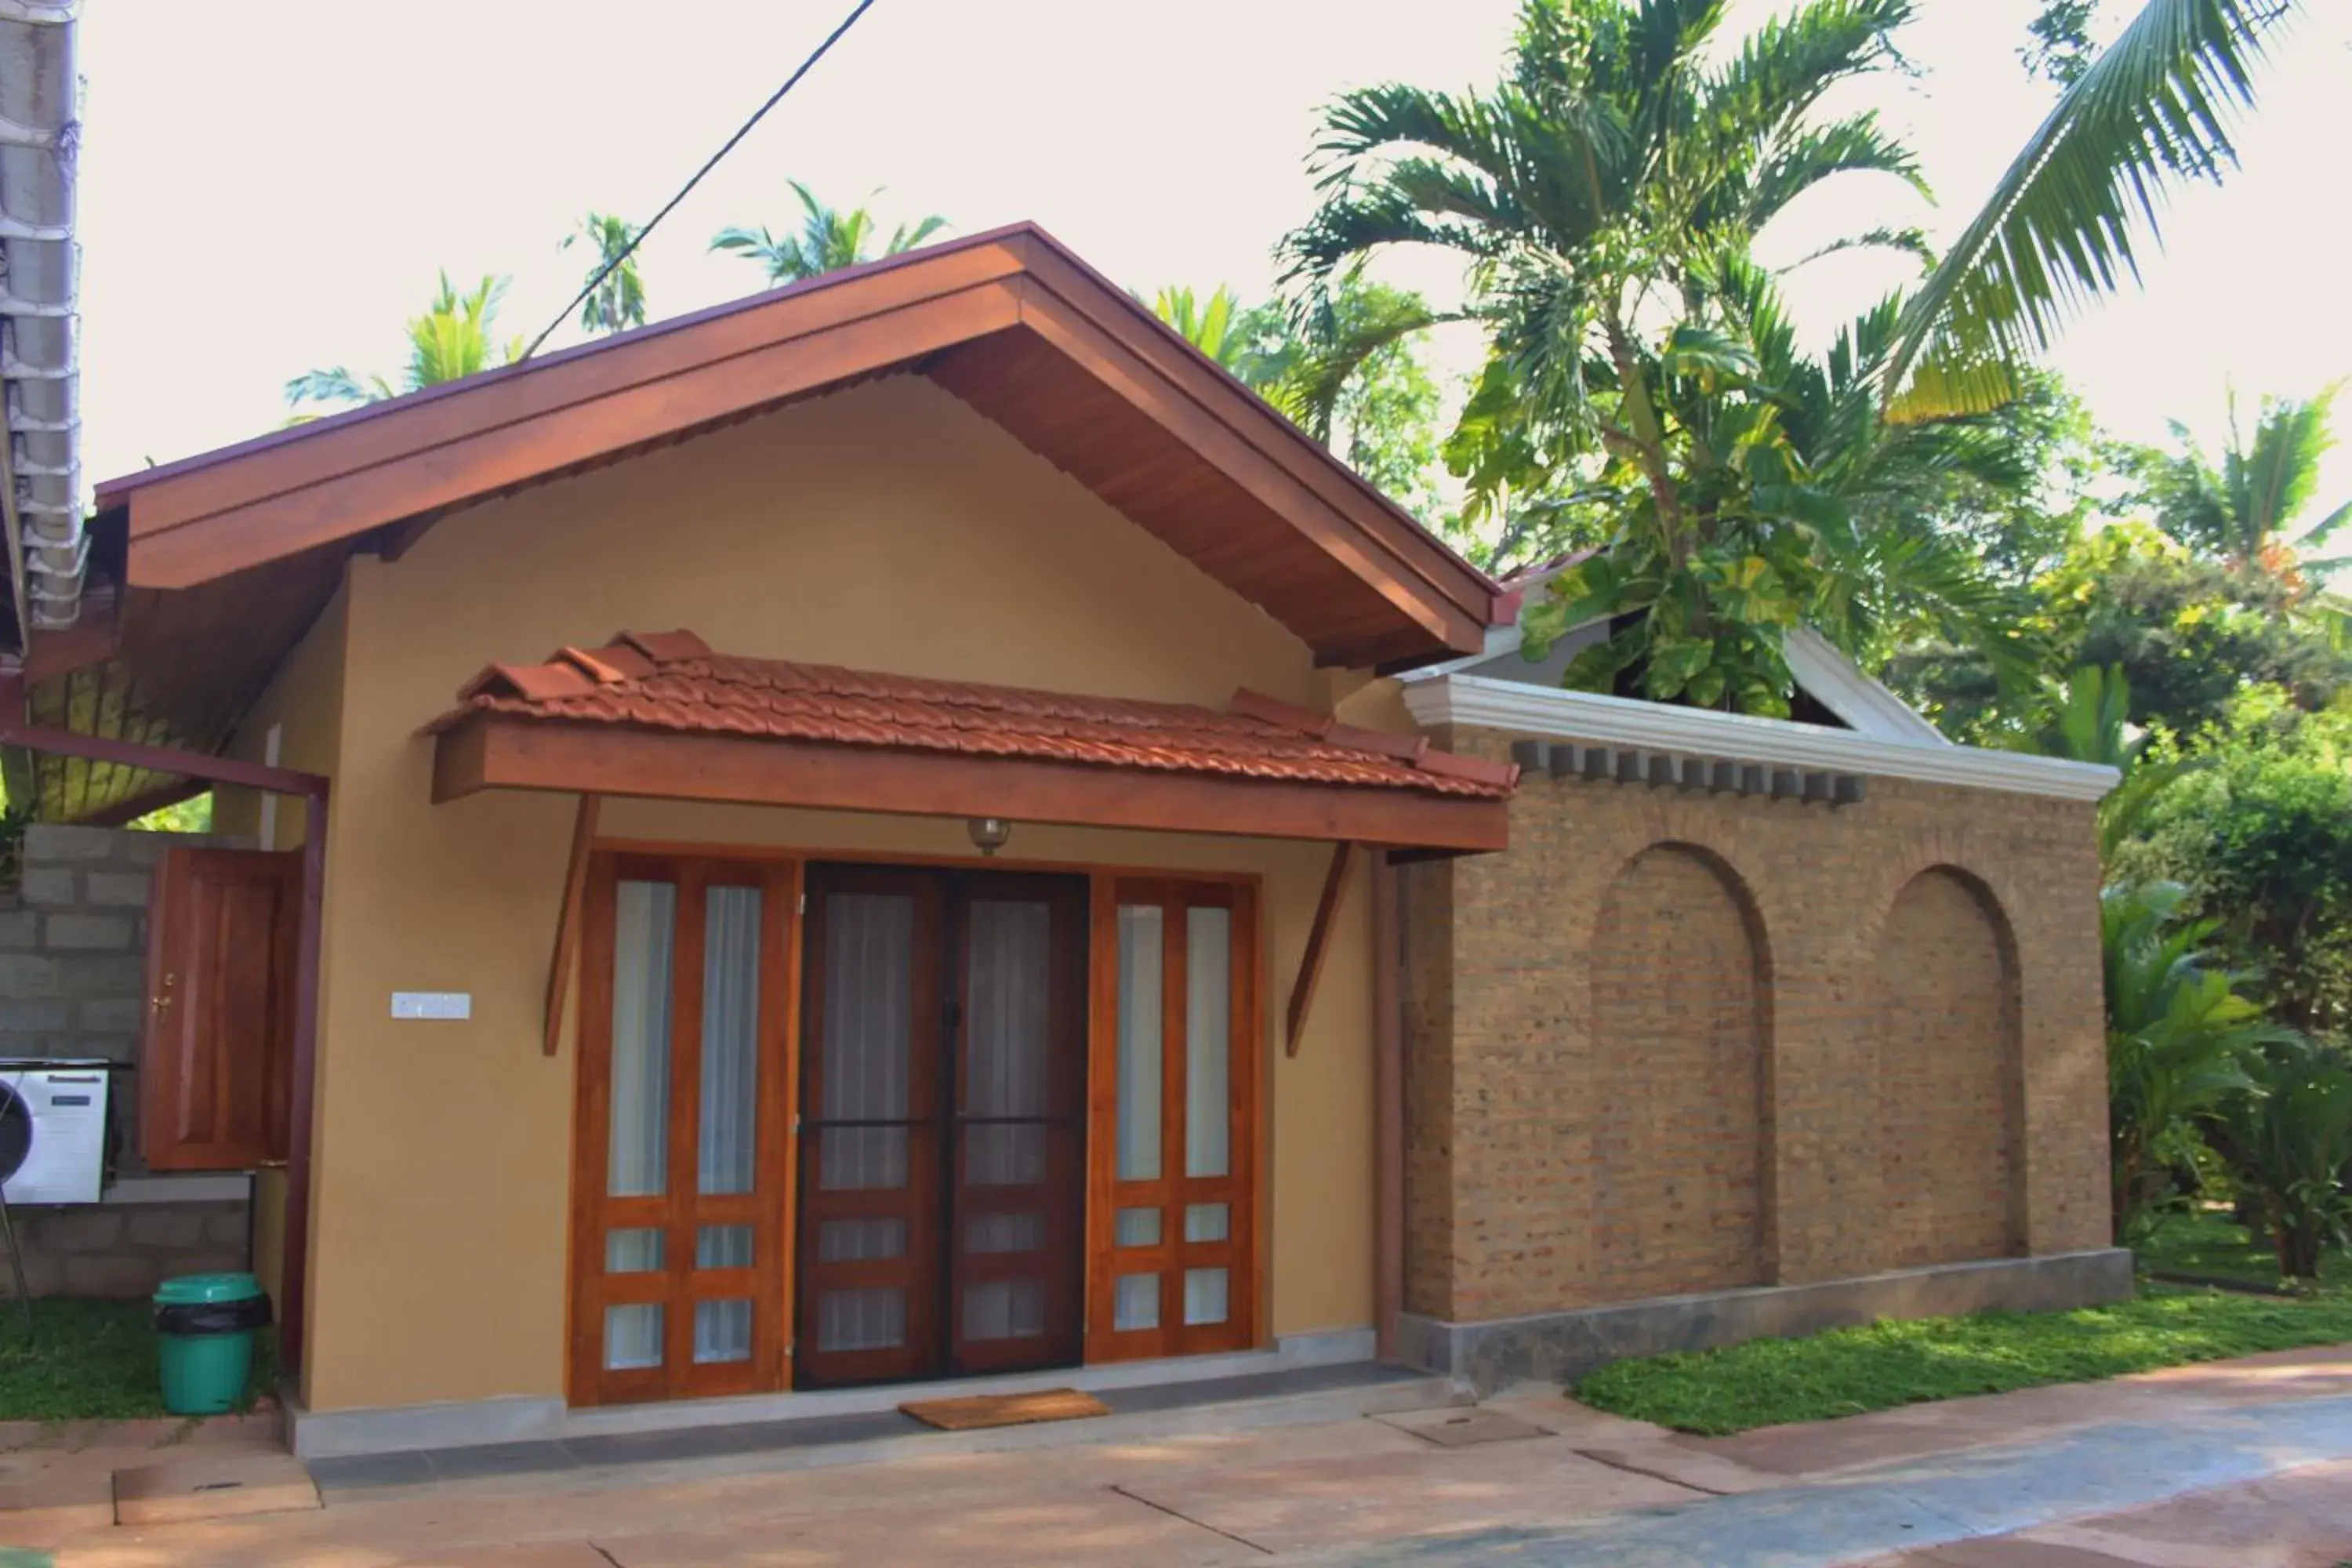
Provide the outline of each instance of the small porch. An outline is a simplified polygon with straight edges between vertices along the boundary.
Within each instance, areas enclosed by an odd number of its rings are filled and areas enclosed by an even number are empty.
[[[1269,1176],[1276,1141],[1265,1086],[1276,1052],[1298,1048],[1333,942],[1351,876],[1363,853],[1423,857],[1502,848],[1515,771],[1244,691],[1225,709],[1087,697],[728,657],[677,631],[484,670],[427,729],[437,810],[512,791],[575,796],[569,868],[547,969],[543,1051],[575,1046],[564,1393],[574,1408],[1050,1372],[1196,1357],[1276,1356]],[[1297,957],[1276,962],[1263,877],[1244,856],[1178,867],[1028,849],[1043,827],[1328,846],[1310,929]],[[764,809],[818,830],[741,844],[643,830],[645,803]],[[961,822],[970,851],[905,850],[835,830],[830,814]],[[1370,1189],[1369,1168],[1321,1177]]]

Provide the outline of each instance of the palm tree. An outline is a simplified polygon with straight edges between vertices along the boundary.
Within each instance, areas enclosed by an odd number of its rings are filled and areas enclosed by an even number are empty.
[[[1427,243],[1456,251],[1469,266],[1472,313],[1487,324],[1492,356],[1454,452],[1457,466],[1501,480],[1483,441],[1590,491],[1584,454],[1601,455],[1604,483],[1620,490],[1612,547],[1561,576],[1549,629],[1625,614],[1625,631],[1570,664],[1571,683],[1608,690],[1628,678],[1654,699],[1785,713],[1791,687],[1778,634],[1807,611],[1832,553],[1864,558],[1872,550],[1790,437],[1749,330],[1723,309],[1727,294],[1761,291],[1746,251],[1755,234],[1804,193],[1845,173],[1886,173],[1924,188],[1914,156],[1868,113],[1825,116],[1820,104],[1836,85],[1885,65],[1911,0],[1814,0],[1760,27],[1717,61],[1724,0],[1526,0],[1505,79],[1490,91],[1454,96],[1393,84],[1345,93],[1328,111],[1318,153],[1325,203],[1286,244],[1292,279],[1319,286],[1387,246]],[[1908,237],[1874,231],[1849,243],[1909,248]]]
[[[2143,475],[2160,527],[2180,543],[2240,568],[2261,566],[2280,574],[2322,571],[2344,563],[2339,560],[2305,561],[2298,557],[2325,542],[2352,518],[2352,500],[2340,505],[2315,522],[2297,526],[2316,491],[2321,459],[2334,443],[2329,419],[2337,387],[2330,386],[2308,400],[2263,398],[2250,442],[2242,434],[2234,393],[2230,399],[2230,437],[2217,470],[2182,425],[2172,426],[2181,451],[2150,460]]]
[[[1907,304],[1899,341],[1885,364],[1883,381],[1898,417],[1923,417],[1995,405],[2014,393],[2014,368],[2049,346],[2071,313],[2137,276],[2138,237],[2156,234],[2158,207],[2171,189],[2188,180],[2218,179],[2236,163],[2229,121],[2254,102],[2253,74],[2270,39],[2295,11],[2294,0],[2147,0],[2117,39],[2073,76],[2052,110],[1998,181],[1987,201]]]
[[[1150,303],[1155,315],[1210,359],[1229,371],[1234,371],[1246,345],[1243,338],[1233,330],[1245,313],[1232,289],[1222,285],[1203,299],[1187,285],[1160,288]]]
[[[806,184],[794,179],[789,182],[803,210],[801,233],[777,236],[765,227],[728,226],[713,237],[709,248],[732,252],[760,264],[772,286],[814,278],[871,259],[869,246],[878,233],[878,222],[864,205],[844,212],[823,205]],[[919,246],[946,226],[946,218],[934,215],[894,229],[880,251],[883,256],[897,255]]]
[[[2111,1192],[2113,1235],[2119,1242],[2135,1237],[2152,1215],[2195,1120],[2215,1110],[2231,1093],[2252,1087],[2243,1066],[2256,1046],[2296,1037],[2263,1024],[2257,1005],[2235,993],[2236,977],[2221,966],[2209,942],[2218,922],[2180,919],[2188,890],[2175,882],[2107,888],[2101,901],[2111,1113]]]
[[[287,402],[299,409],[305,403],[373,403],[461,378],[515,360],[524,343],[520,336],[500,343],[491,338],[491,327],[508,280],[486,275],[473,289],[459,297],[445,269],[440,275],[437,292],[424,312],[409,320],[406,330],[411,353],[397,384],[378,374],[362,380],[344,366],[311,371],[290,379],[284,389]]]
[[[2210,765],[2208,757],[2150,760],[2146,754],[2152,737],[2130,724],[2131,688],[2122,667],[2086,665],[2072,670],[2057,689],[2053,711],[2031,747],[2043,754],[2114,767],[2121,773],[2118,784],[2099,802],[2097,826],[2102,862],[2106,864],[2144,819],[2158,795],[2179,778]]]
[[[627,221],[614,215],[592,212],[584,216],[576,229],[562,240],[560,247],[569,249],[575,241],[585,241],[595,254],[585,278],[598,280],[582,304],[581,325],[589,331],[609,333],[645,324],[647,318],[646,295],[632,246],[637,232]]]

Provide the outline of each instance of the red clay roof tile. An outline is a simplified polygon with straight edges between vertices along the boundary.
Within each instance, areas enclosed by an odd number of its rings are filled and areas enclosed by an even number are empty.
[[[1431,751],[1424,739],[1335,725],[1331,717],[1244,689],[1225,713],[1203,706],[1056,693],[715,654],[691,632],[622,635],[593,655],[568,648],[537,666],[493,665],[459,691],[459,705],[425,727],[437,734],[478,713],[540,721],[1007,757],[1123,768],[1418,791],[1443,795],[1500,798],[1512,793],[1517,768]]]

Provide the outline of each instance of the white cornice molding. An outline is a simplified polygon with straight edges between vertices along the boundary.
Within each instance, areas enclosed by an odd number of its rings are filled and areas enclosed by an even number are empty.
[[[1425,726],[1444,723],[1499,731],[1517,736],[1565,740],[2014,793],[2095,801],[2113,790],[2120,776],[2112,766],[1952,744],[1885,740],[1804,723],[1636,700],[1455,673],[1405,684],[1403,699],[1415,721]]]

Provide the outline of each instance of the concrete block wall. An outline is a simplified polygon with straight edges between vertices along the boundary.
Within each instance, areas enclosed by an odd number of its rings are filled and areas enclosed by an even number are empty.
[[[237,845],[237,839],[36,823],[26,829],[19,888],[0,900],[0,1058],[100,1058],[135,1065],[145,1005],[146,907],[153,867],[171,844]],[[183,1182],[149,1175],[137,1154],[137,1077],[115,1073],[109,1090],[112,1131],[109,1200],[98,1205],[17,1210],[13,1214],[32,1294],[133,1296],[146,1294],[164,1277],[247,1267],[248,1205],[241,1198],[223,1198],[218,1177]],[[0,1295],[14,1294],[14,1279],[0,1267]],[[175,1189],[205,1195],[180,1199]]]
[[[1409,867],[1405,879],[1407,1310],[1441,1322],[1483,1322],[1737,1286],[1790,1287],[1986,1257],[2046,1257],[2106,1246],[2105,1088],[2094,809],[2090,803],[1872,778],[1864,803],[1839,807],[1533,774],[1514,799],[1509,851]],[[1513,737],[1462,728],[1432,735],[1438,746],[1504,761]]]
[[[12,907],[0,910],[0,1057],[100,1058],[127,1064],[134,1061],[144,1007],[146,906],[152,867],[174,835],[35,823],[25,833],[22,879]],[[130,1085],[117,1079],[118,1101]]]

